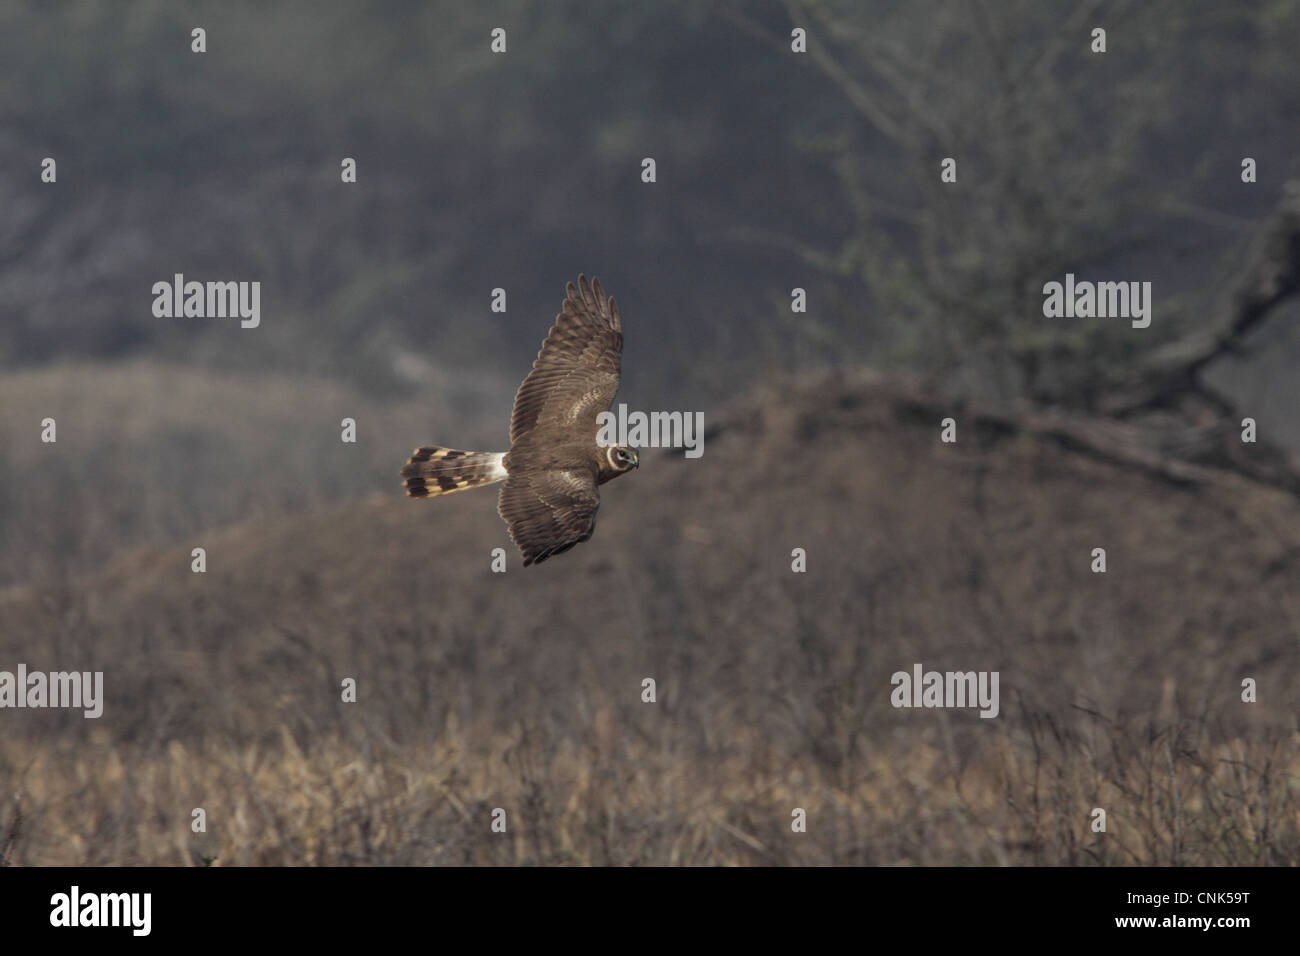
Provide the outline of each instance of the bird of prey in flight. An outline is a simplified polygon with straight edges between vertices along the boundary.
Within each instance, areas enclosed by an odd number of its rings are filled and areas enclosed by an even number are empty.
[[[580,275],[576,286],[568,282],[566,299],[530,371],[516,393],[510,426],[510,451],[502,453],[465,451],[435,446],[418,447],[401,471],[408,496],[424,498],[503,481],[497,508],[527,566],[568,550],[592,537],[599,501],[598,486],[639,466],[638,451],[625,445],[599,445],[597,415],[609,409],[619,386],[623,337],[618,305],[605,294],[599,282]]]

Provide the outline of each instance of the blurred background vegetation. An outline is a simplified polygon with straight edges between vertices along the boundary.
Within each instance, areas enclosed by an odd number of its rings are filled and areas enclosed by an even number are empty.
[[[1215,319],[1251,239],[1300,165],[1291,116],[1300,112],[1291,46],[1300,18],[1295,3],[910,3],[418,4],[68,3],[6,3],[0,13],[0,209],[0,390],[5,392],[0,468],[10,490],[0,529],[9,550],[101,559],[108,549],[93,538],[44,547],[13,496],[54,478],[27,438],[46,414],[72,428],[85,461],[119,457],[156,466],[128,479],[174,517],[135,523],[119,546],[152,524],[188,531],[262,508],[275,513],[388,487],[384,463],[417,441],[501,443],[513,390],[532,358],[568,280],[581,270],[601,277],[629,314],[623,398],[645,408],[708,408],[770,372],[872,365],[931,374],[948,392],[1087,407],[1142,354]],[[1292,373],[1300,354],[1294,322],[1271,322],[1250,359],[1219,363],[1212,373],[1281,439],[1300,444]],[[1154,282],[1154,324],[1137,335],[1115,322],[1043,321],[1041,285],[1065,274]],[[224,321],[153,318],[151,285],[178,272],[197,279],[260,279],[264,320],[254,332]],[[99,398],[106,375],[134,394],[117,413],[152,402],[197,410],[191,421],[113,427]],[[330,462],[331,427],[364,409],[360,433],[374,466]],[[237,507],[217,507],[219,487],[259,475]],[[291,389],[320,421],[281,412],[269,397]],[[241,436],[250,401],[266,420],[250,451]],[[1109,29],[1109,53],[1088,52],[1091,25]],[[789,53],[793,25],[809,30],[809,55]],[[939,183],[939,160],[958,158],[958,185]],[[38,181],[43,156],[58,160],[58,186]],[[1240,183],[1242,156],[1257,159],[1260,183]],[[790,312],[790,289],[808,289],[808,313]],[[342,157],[357,159],[359,182],[340,183]],[[489,32],[507,30],[508,54],[490,53]],[[206,28],[208,53],[190,52],[192,27]],[[508,313],[488,309],[494,287],[508,290]],[[658,183],[641,184],[640,161],[657,160]],[[184,483],[160,481],[184,451]]]
[[[7,158],[0,243],[0,360],[7,366],[148,355],[210,368],[266,368],[346,378],[373,393],[420,387],[422,362],[448,368],[527,364],[566,278],[580,269],[600,275],[633,308],[628,385],[651,402],[686,390],[714,401],[759,368],[877,361],[932,368],[974,386],[1013,392],[1043,390],[1050,375],[1087,376],[1058,358],[1084,351],[1111,362],[1202,319],[1242,253],[1244,235],[1276,204],[1281,182],[1300,173],[1291,117],[1300,107],[1289,38],[1300,32],[1295,3],[1095,3],[529,4],[190,4],[8,3],[0,13],[0,147]],[[1042,282],[1065,273],[1153,280],[1159,300],[1151,333],[1120,336],[1107,324],[1038,323]],[[268,320],[256,335],[236,334],[223,323],[153,319],[148,286],[173,272],[261,279]],[[937,165],[945,155],[959,159],[959,186],[940,184]],[[789,53],[792,23],[811,32],[810,55]],[[810,289],[810,313],[790,315],[789,288]],[[1243,155],[1257,159],[1261,183],[1244,187],[1238,169]],[[42,156],[59,160],[58,188],[37,181]],[[512,293],[506,317],[487,311],[493,286]],[[508,30],[509,53],[492,55],[487,36],[496,25]],[[1088,52],[1091,26],[1109,29],[1109,53]],[[358,159],[359,183],[339,184],[341,157]],[[189,52],[190,28],[207,28],[208,54]],[[639,183],[642,157],[657,159],[659,183]]]

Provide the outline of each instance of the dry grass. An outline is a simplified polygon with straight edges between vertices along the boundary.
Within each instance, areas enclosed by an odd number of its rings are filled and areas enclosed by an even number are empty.
[[[1026,722],[1038,732],[999,738],[964,760],[940,743],[922,740],[871,747],[859,755],[850,774],[794,754],[778,758],[752,730],[735,734],[723,757],[700,751],[692,733],[673,732],[668,739],[610,740],[612,715],[599,711],[577,738],[549,736],[522,726],[479,745],[451,719],[434,740],[403,746],[329,738],[302,749],[286,728],[277,742],[237,746],[215,741],[188,748],[176,739],[150,750],[112,744],[54,750],[3,746],[6,766],[20,765],[19,794],[5,812],[5,862],[51,864],[257,865],[650,864],[1136,864],[1209,865],[1294,863],[1297,850],[1296,747],[1285,735],[1219,739],[1204,722],[1135,729],[1084,719],[1067,735],[1041,717]],[[1108,809],[1107,833],[1090,833],[1086,822],[1093,805]],[[208,833],[190,833],[190,810],[199,805],[207,812]],[[791,832],[791,811],[798,806],[808,811],[808,833]],[[492,811],[507,809],[507,833],[491,832]]]

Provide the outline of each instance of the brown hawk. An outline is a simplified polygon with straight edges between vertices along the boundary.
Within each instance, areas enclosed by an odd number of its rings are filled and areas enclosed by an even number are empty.
[[[498,510],[528,567],[591,538],[599,505],[598,486],[640,465],[637,451],[625,445],[599,445],[597,415],[609,409],[619,386],[623,338],[617,302],[606,296],[599,282],[580,275],[577,284],[567,284],[567,296],[530,372],[517,391],[510,424],[510,450],[505,453],[472,452],[433,446],[417,448],[401,472],[408,496],[425,498],[506,480],[499,497]]]

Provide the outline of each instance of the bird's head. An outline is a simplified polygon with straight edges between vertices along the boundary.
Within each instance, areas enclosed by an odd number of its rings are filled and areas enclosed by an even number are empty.
[[[629,446],[616,445],[606,448],[606,456],[610,468],[616,475],[639,467],[639,457],[637,451]]]

